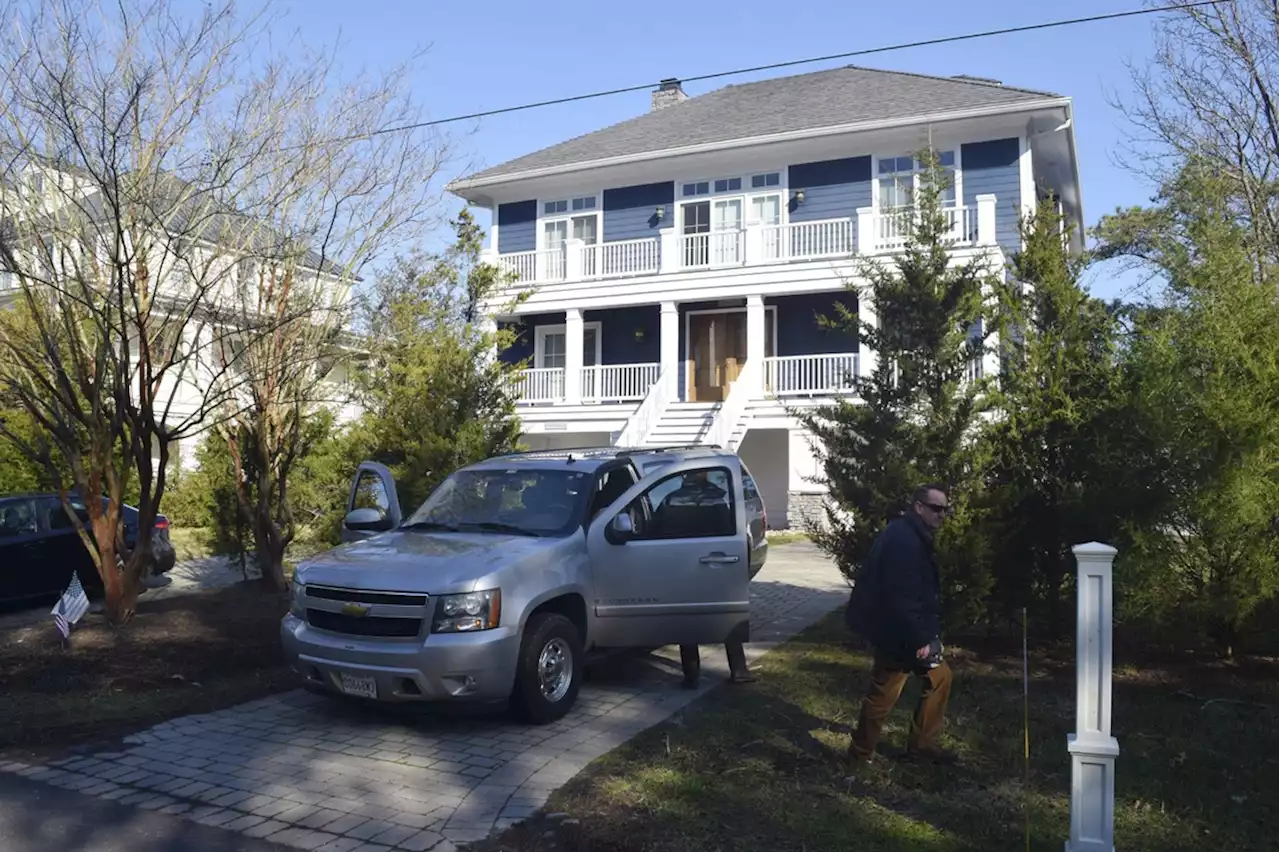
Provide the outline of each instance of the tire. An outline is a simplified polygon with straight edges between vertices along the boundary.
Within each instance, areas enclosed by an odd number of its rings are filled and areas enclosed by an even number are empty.
[[[575,625],[565,616],[555,613],[535,613],[527,622],[521,644],[515,683],[512,695],[512,708],[517,718],[533,724],[546,724],[560,719],[569,712],[576,700],[583,676],[583,658],[582,639]],[[568,676],[568,682],[557,684],[549,697],[544,690],[540,670],[544,664],[552,664],[556,655],[569,664],[561,670]],[[544,656],[544,652],[551,655],[551,660]]]

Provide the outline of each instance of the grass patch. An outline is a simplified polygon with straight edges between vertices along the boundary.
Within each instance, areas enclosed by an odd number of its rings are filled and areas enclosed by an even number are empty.
[[[796,530],[782,530],[780,531],[769,531],[767,534],[767,540],[770,545],[777,545],[790,544],[810,541],[810,537],[808,533]]]
[[[265,592],[254,582],[210,592],[185,595],[152,602],[141,599],[135,618],[122,629],[111,628],[101,614],[89,614],[74,628],[66,649],[51,620],[0,633],[0,754],[42,754],[79,742],[129,733],[174,716],[209,711],[294,687],[297,681],[284,663],[279,636],[279,621],[288,607],[285,598]]]
[[[1031,788],[1023,786],[1023,708],[1020,652],[994,646],[950,649],[956,680],[943,744],[962,753],[963,765],[946,769],[893,760],[880,769],[850,771],[842,762],[871,662],[866,654],[853,648],[837,614],[761,660],[759,682],[747,688],[725,687],[595,763],[552,797],[546,810],[580,819],[578,849],[594,852],[812,852],[1024,849],[1024,802],[1029,801],[1033,850],[1060,852],[1068,833],[1070,773],[1065,737],[1074,724],[1074,650],[1065,646],[1037,652],[1031,664]],[[1117,767],[1116,848],[1147,851],[1271,848],[1277,832],[1276,784],[1277,768],[1276,661],[1227,663],[1185,658],[1178,660],[1117,660],[1113,727],[1122,748]],[[551,852],[562,841],[541,816],[477,847],[485,852]],[[886,732],[889,743],[902,747],[918,687],[909,685]]]

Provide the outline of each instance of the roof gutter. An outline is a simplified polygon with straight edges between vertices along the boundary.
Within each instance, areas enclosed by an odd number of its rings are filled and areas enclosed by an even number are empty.
[[[679,156],[736,149],[761,145],[821,138],[849,133],[882,130],[933,122],[955,121],[1059,107],[1070,109],[1071,98],[1047,98],[1014,104],[1005,104],[897,118],[807,129],[665,149],[596,160],[539,168],[476,179],[458,179],[446,185],[447,190],[454,193],[496,186],[518,181],[643,162]]]

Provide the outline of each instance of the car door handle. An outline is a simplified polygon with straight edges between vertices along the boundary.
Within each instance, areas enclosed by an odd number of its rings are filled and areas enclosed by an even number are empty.
[[[739,562],[740,557],[735,555],[728,555],[721,553],[714,553],[703,557],[699,561],[704,564],[729,564]]]

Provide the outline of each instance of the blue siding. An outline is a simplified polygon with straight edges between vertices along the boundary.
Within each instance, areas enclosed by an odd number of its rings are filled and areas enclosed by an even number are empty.
[[[601,322],[602,350],[602,364],[609,365],[644,363],[658,363],[660,359],[660,310],[657,305],[584,311],[584,322]],[[637,331],[642,332],[642,339],[637,340]]]
[[[669,224],[674,221],[674,182],[667,182],[603,190],[603,241],[619,241],[657,236],[658,229],[664,224]],[[655,209],[659,206],[666,207],[666,218],[660,221],[655,215]]]
[[[1021,188],[1019,162],[1020,146],[1017,137],[961,145],[961,162],[964,205],[975,205],[976,195],[993,193],[996,197],[996,240],[1006,252],[1019,251],[1021,246],[1019,223],[1021,212]]]
[[[787,356],[858,352],[858,339],[855,329],[829,328],[819,325],[817,315],[823,315],[833,320],[839,319],[834,303],[839,302],[852,312],[856,312],[857,300],[853,293],[845,291],[766,297],[766,304],[776,306],[777,324],[776,356]]]
[[[497,217],[498,229],[498,253],[507,253],[533,251],[536,247],[536,234],[537,204],[536,200],[499,204]]]
[[[857,208],[871,206],[871,156],[791,165],[788,170],[788,186],[792,195],[799,189],[805,189],[805,201],[800,205],[788,199],[790,222],[803,222],[856,216]]]

